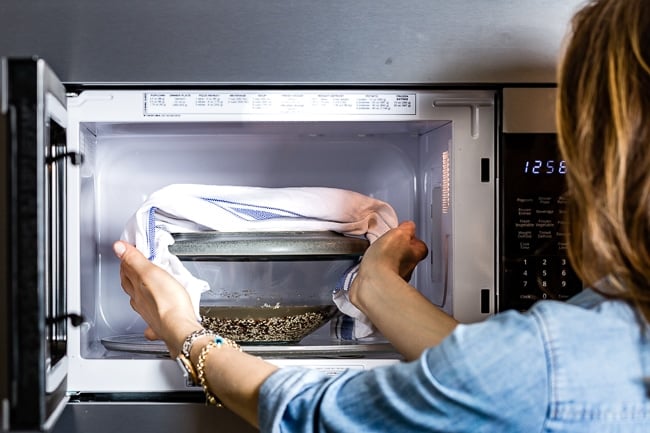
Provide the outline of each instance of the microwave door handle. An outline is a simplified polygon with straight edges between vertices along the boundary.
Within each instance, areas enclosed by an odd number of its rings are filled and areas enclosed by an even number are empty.
[[[71,164],[78,166],[83,164],[84,160],[84,154],[77,152],[67,152],[52,156],[46,157],[46,163],[51,164],[56,162],[65,158],[69,158]]]

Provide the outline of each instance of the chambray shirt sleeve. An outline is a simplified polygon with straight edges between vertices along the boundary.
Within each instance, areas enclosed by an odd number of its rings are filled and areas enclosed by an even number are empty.
[[[506,312],[479,324],[461,325],[438,346],[429,349],[417,360],[364,371],[349,370],[333,378],[312,369],[291,367],[281,368],[266,380],[261,389],[258,415],[262,432],[410,432],[530,432],[541,431],[548,403],[548,375],[544,345],[537,321],[534,316],[515,312]]]

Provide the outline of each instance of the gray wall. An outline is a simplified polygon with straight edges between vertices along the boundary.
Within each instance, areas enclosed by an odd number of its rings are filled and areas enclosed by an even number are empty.
[[[0,9],[0,56],[38,55],[46,59],[64,82],[150,82],[273,83],[419,83],[554,82],[557,57],[570,17],[583,0],[286,0],[98,0],[3,0]]]

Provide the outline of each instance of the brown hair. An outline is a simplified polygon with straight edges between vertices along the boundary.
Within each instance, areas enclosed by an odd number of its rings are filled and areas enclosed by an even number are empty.
[[[646,0],[596,0],[589,3],[575,15],[572,21],[572,33],[560,68],[557,116],[560,150],[568,166],[569,203],[567,211],[568,224],[569,258],[583,282],[607,296],[626,300],[635,305],[646,320],[650,322],[650,6]]]

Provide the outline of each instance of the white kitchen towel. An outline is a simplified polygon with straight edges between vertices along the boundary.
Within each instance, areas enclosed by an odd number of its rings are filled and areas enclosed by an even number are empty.
[[[201,293],[209,289],[208,283],[193,276],[176,256],[169,252],[169,247],[174,241],[171,233],[209,231],[238,232],[285,231],[319,231],[328,230],[348,235],[362,235],[372,242],[398,223],[397,216],[392,207],[387,203],[353,191],[334,188],[316,187],[297,187],[273,188],[223,185],[173,184],[152,193],[127,223],[121,238],[134,245],[151,261],[171,273],[188,291],[199,320],[199,304]],[[363,338],[376,331],[368,318],[349,302],[348,290],[357,270],[358,264],[348,271],[333,290],[333,300],[340,311],[354,319],[354,338]]]

